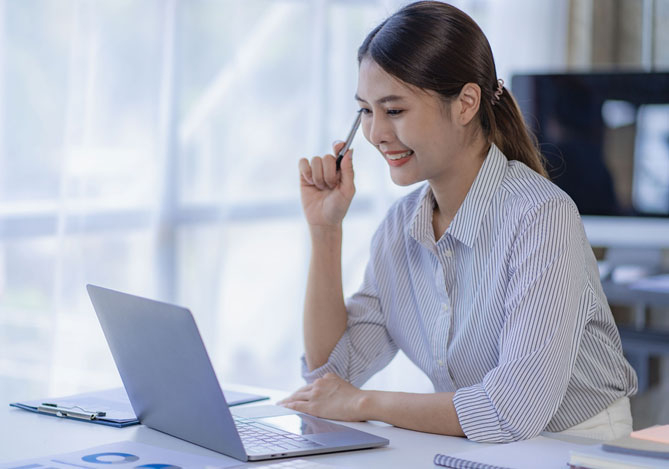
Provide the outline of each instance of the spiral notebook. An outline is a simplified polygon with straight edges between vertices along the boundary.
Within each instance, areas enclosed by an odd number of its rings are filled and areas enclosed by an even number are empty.
[[[570,458],[571,451],[589,448],[597,445],[594,440],[583,440],[583,444],[578,442],[560,440],[552,437],[539,436],[528,440],[502,444],[482,444],[477,448],[449,455],[436,454],[433,461],[435,465],[453,469],[535,469],[539,467],[543,469],[565,469]]]

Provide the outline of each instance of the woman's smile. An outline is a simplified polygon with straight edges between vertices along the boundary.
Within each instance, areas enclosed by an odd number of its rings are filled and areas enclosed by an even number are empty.
[[[396,167],[401,166],[410,160],[410,159],[414,154],[414,150],[404,150],[400,151],[388,151],[383,153],[389,165]]]

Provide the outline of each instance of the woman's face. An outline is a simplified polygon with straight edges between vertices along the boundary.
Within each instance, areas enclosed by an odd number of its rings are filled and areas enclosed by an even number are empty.
[[[358,86],[356,97],[362,110],[362,126],[364,135],[380,152],[388,163],[392,180],[397,184],[403,186],[426,180],[436,180],[449,173],[457,172],[458,156],[464,141],[464,132],[454,121],[451,108],[456,107],[446,103],[436,92],[423,90],[407,84],[387,73],[371,59],[366,58],[360,63]]]

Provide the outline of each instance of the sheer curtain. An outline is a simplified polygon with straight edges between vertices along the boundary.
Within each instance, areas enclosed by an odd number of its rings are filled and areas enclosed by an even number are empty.
[[[35,394],[60,394],[117,385],[121,383],[85,291],[85,283],[95,283],[191,307],[221,380],[289,389],[300,385],[301,312],[309,250],[308,239],[300,209],[296,160],[329,151],[332,140],[344,137],[356,108],[357,48],[368,31],[405,1],[290,0],[198,1],[128,0],[0,0],[0,378],[23,398]],[[514,69],[556,67],[564,65],[563,2],[456,1],[475,18],[489,35],[501,76],[508,80]],[[373,231],[392,201],[413,188],[396,188],[388,178],[385,164],[359,134],[354,142],[357,194],[345,224],[343,269],[345,294],[352,294],[360,283]],[[400,390],[431,391],[430,383],[402,356],[368,385]]]

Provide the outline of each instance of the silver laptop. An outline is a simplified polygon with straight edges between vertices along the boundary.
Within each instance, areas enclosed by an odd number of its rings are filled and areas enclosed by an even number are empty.
[[[141,422],[149,427],[243,461],[260,460],[377,447],[390,444],[387,439],[308,415],[291,411],[277,406],[255,406],[233,411],[238,415],[231,414],[192,315],[188,309],[135,296],[87,284],[87,289],[135,413]]]

